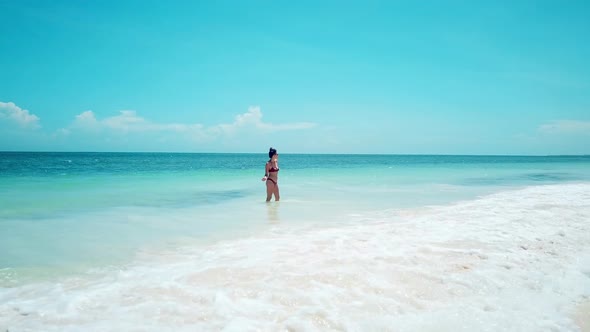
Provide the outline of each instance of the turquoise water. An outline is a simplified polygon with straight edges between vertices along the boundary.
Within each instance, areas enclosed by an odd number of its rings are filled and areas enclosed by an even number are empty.
[[[261,180],[267,158],[264,154],[178,154],[156,153],[0,153],[0,284],[9,285],[124,264],[145,250],[154,250],[186,243],[203,242],[246,236],[277,224],[327,224],[341,222],[360,214],[388,209],[406,209],[445,204],[507,189],[538,185],[590,181],[590,156],[538,157],[494,156],[346,155],[305,155],[281,154],[279,180],[282,198],[280,203],[264,204],[265,188]]]

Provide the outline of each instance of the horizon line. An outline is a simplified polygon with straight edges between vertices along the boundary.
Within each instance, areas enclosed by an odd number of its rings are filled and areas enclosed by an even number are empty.
[[[281,154],[294,155],[357,155],[380,156],[458,156],[481,157],[590,157],[590,154],[459,154],[437,153],[354,153],[325,153],[317,152],[311,153],[291,152]],[[94,153],[98,154],[102,153],[121,154],[139,154],[143,153],[162,154],[266,154],[266,152],[204,152],[172,151],[45,151],[23,150],[0,150],[0,153]]]

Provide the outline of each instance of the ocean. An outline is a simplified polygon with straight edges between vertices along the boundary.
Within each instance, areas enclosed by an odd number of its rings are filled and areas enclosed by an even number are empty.
[[[268,158],[265,154],[140,153],[62,153],[0,152],[0,331],[278,331],[579,331],[579,308],[590,300],[590,156],[447,156],[425,155],[312,155],[279,153],[281,202],[265,203],[264,165]]]

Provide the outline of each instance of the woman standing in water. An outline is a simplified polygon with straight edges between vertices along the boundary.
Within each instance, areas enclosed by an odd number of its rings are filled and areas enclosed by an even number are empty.
[[[279,201],[280,197],[278,183],[278,173],[279,169],[278,164],[278,155],[277,150],[271,147],[269,151],[269,160],[265,166],[265,175],[262,179],[262,181],[266,181],[267,193],[266,201],[269,202],[274,193],[275,201]]]

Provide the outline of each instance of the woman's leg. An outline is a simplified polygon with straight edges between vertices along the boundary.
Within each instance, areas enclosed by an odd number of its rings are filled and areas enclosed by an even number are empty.
[[[271,181],[267,180],[266,183],[267,193],[266,202],[269,202],[271,199],[272,195],[274,191],[274,187],[277,185],[274,185]]]
[[[275,201],[279,201],[280,199],[279,188],[278,184],[275,184],[273,190],[274,188],[273,193],[274,193]]]

